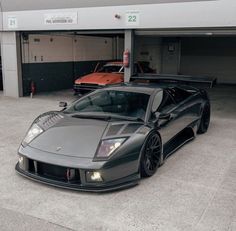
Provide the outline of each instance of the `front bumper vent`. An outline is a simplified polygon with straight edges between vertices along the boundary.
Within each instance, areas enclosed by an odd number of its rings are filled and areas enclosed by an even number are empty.
[[[77,169],[70,168],[54,165],[28,159],[29,163],[29,167],[28,171],[32,174],[33,174],[49,179],[62,182],[68,183],[79,184],[81,183],[79,170]]]

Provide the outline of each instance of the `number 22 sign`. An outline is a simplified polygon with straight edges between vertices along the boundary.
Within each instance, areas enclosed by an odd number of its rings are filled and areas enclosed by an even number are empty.
[[[130,11],[126,12],[126,25],[129,26],[139,26],[140,22],[140,15],[139,11]]]

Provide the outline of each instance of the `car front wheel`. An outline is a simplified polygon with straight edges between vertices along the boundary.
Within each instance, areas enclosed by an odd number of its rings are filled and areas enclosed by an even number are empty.
[[[142,154],[140,162],[140,172],[142,177],[149,177],[153,175],[161,164],[162,158],[162,146],[160,136],[159,134],[154,132],[150,134],[145,143],[142,152]]]

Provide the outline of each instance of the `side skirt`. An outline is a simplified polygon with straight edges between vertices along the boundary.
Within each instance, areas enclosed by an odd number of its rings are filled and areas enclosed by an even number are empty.
[[[188,142],[194,139],[195,138],[195,134],[192,127],[187,127],[184,129],[173,138],[167,143],[164,145],[163,150],[163,158],[164,160],[168,158],[170,156],[178,149]]]

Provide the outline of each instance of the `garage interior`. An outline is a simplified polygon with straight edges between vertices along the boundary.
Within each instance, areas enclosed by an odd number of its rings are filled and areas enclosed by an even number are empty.
[[[29,95],[31,82],[33,81],[35,85],[37,93],[42,92],[56,91],[64,89],[72,89],[74,81],[77,78],[93,72],[98,64],[101,65],[109,61],[118,60],[122,60],[122,56],[124,48],[124,34],[120,32],[99,33],[91,32],[84,34],[80,32],[61,32],[29,33],[25,32],[21,34],[22,60],[23,95]]]
[[[235,36],[225,37],[227,36],[192,36],[174,35],[170,37],[166,36],[156,36],[155,34],[151,35],[142,35],[142,32],[137,32],[135,43],[135,60],[145,61],[150,63],[150,67],[156,70],[156,74],[187,75],[196,77],[205,76],[213,77],[217,78],[217,82],[220,84],[236,84],[236,40]]]
[[[119,60],[123,60],[124,42],[124,31],[110,31],[102,32],[92,31],[84,33],[79,31],[75,32],[21,32],[22,73],[23,95],[26,96],[30,94],[30,87],[32,80],[36,87],[36,93],[55,91],[66,89],[72,89],[74,80],[78,78],[94,71],[97,64],[101,65],[109,61]],[[205,76],[216,77],[219,84],[236,84],[236,68],[235,64],[236,60],[236,37],[232,36],[228,36],[198,35],[199,36],[167,35],[163,34],[157,35],[158,32],[136,31],[134,37],[134,42],[133,59],[134,63],[139,62],[145,62],[158,75],[166,74],[171,75]]]

